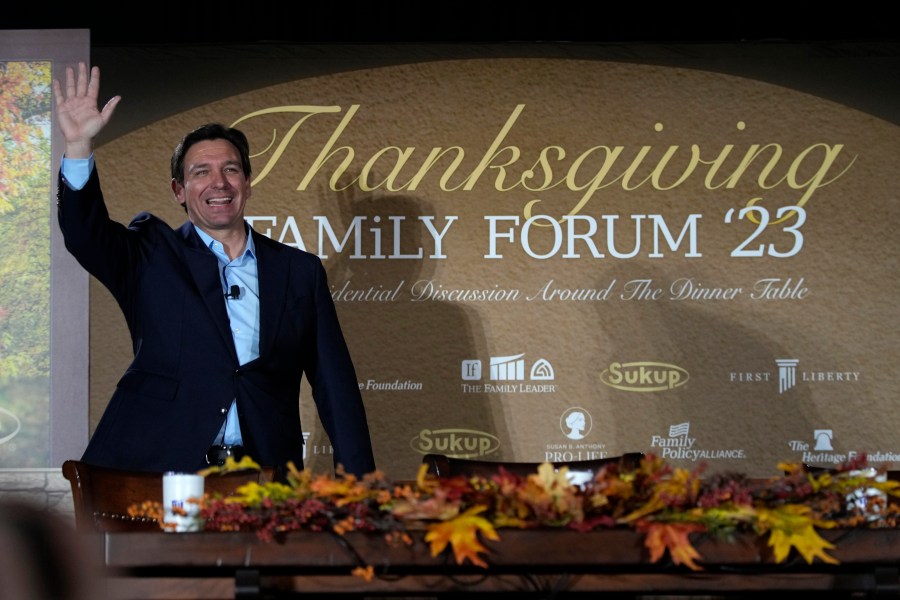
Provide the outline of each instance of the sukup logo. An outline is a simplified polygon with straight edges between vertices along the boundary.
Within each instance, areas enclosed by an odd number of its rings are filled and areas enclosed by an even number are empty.
[[[689,375],[686,370],[675,365],[652,362],[640,362],[622,363],[614,362],[609,367],[601,373],[600,378],[603,383],[613,388],[625,391],[644,392],[651,392],[664,391],[683,385],[688,381]]]
[[[412,449],[422,454],[437,453],[453,458],[470,458],[482,456],[495,452],[500,447],[500,441],[496,436],[481,431],[465,429],[444,429],[436,430],[424,429],[409,442]]]

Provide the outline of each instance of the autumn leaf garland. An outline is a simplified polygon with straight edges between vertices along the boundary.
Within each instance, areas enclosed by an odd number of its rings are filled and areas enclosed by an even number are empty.
[[[727,535],[746,531],[765,537],[777,562],[784,562],[794,550],[808,563],[818,560],[836,565],[837,560],[828,553],[835,547],[819,535],[820,530],[835,527],[898,527],[898,506],[887,502],[888,496],[900,497],[900,483],[880,476],[885,473],[867,467],[864,455],[834,469],[813,471],[792,463],[778,465],[784,475],[763,481],[751,480],[740,474],[721,474],[703,478],[703,465],[692,471],[672,467],[658,457],[646,454],[636,468],[626,467],[617,461],[609,461],[583,488],[570,484],[567,467],[556,468],[548,462],[524,478],[500,468],[491,477],[434,477],[423,464],[414,483],[392,484],[378,471],[361,478],[340,472],[335,476],[313,474],[290,466],[286,483],[250,483],[240,487],[231,497],[204,497],[202,509],[207,531],[254,531],[265,541],[291,531],[331,531],[340,535],[352,530],[382,533],[391,541],[413,543],[407,529],[413,524],[425,529],[424,539],[434,557],[450,549],[456,562],[488,568],[486,541],[501,541],[500,528],[564,528],[581,531],[627,526],[642,533],[651,563],[669,555],[674,564],[701,571],[702,557],[690,541],[691,534]],[[221,472],[260,468],[246,456],[240,464],[229,458],[225,466],[208,469],[202,473],[209,478]],[[374,575],[370,566],[362,566],[354,572],[368,580]],[[132,508],[132,513],[150,516],[147,502]],[[855,495],[867,494],[871,501],[860,504],[847,501]]]

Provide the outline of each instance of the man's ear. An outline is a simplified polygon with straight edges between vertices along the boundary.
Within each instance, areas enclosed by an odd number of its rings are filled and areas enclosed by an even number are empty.
[[[184,191],[184,186],[180,184],[173,178],[171,181],[171,186],[173,193],[175,201],[180,205],[185,206]]]

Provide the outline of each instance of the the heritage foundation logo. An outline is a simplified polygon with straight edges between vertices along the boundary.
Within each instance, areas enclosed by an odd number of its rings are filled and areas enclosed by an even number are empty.
[[[488,362],[487,381],[484,381],[484,372],[482,361],[478,359],[466,359],[461,362],[462,393],[551,393],[557,391],[557,385],[551,382],[555,380],[555,370],[548,360],[541,358],[529,365],[525,358],[525,353],[515,355],[491,357]]]
[[[424,388],[422,382],[405,379],[400,379],[378,380],[373,378],[369,378],[364,381],[359,381],[358,386],[360,391],[388,391],[392,392],[403,391],[420,391]]]
[[[659,449],[657,453],[664,459],[697,461],[702,460],[729,459],[746,459],[744,449],[702,449],[697,446],[697,437],[690,437],[690,421],[669,426],[668,436],[652,435],[651,440],[651,447]]]
[[[413,450],[422,454],[441,454],[453,458],[476,458],[496,452],[500,446],[500,439],[488,432],[466,429],[423,429],[410,441],[410,445]]]
[[[813,431],[811,441],[805,440],[791,440],[787,443],[792,451],[801,453],[801,462],[813,465],[820,464],[840,464],[846,462],[856,456],[857,452],[835,452],[833,444],[834,434],[832,429],[818,429]]]
[[[658,392],[670,390],[683,385],[689,380],[689,374],[687,370],[672,364],[644,361],[624,363],[614,362],[600,374],[601,382],[608,386],[622,391],[639,392]]]
[[[838,465],[848,462],[859,455],[860,451],[835,451],[834,446],[834,429],[815,429],[812,434],[811,440],[790,440],[788,444],[791,451],[800,453],[800,462],[811,465]],[[900,461],[900,453],[889,451],[875,451],[866,453],[867,462],[873,465],[879,463],[895,463]]]

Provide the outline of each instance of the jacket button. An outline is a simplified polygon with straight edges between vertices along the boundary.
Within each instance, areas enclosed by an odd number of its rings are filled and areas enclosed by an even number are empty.
[[[226,414],[228,412],[227,408],[224,408],[224,407],[220,409],[220,413],[222,414]]]

